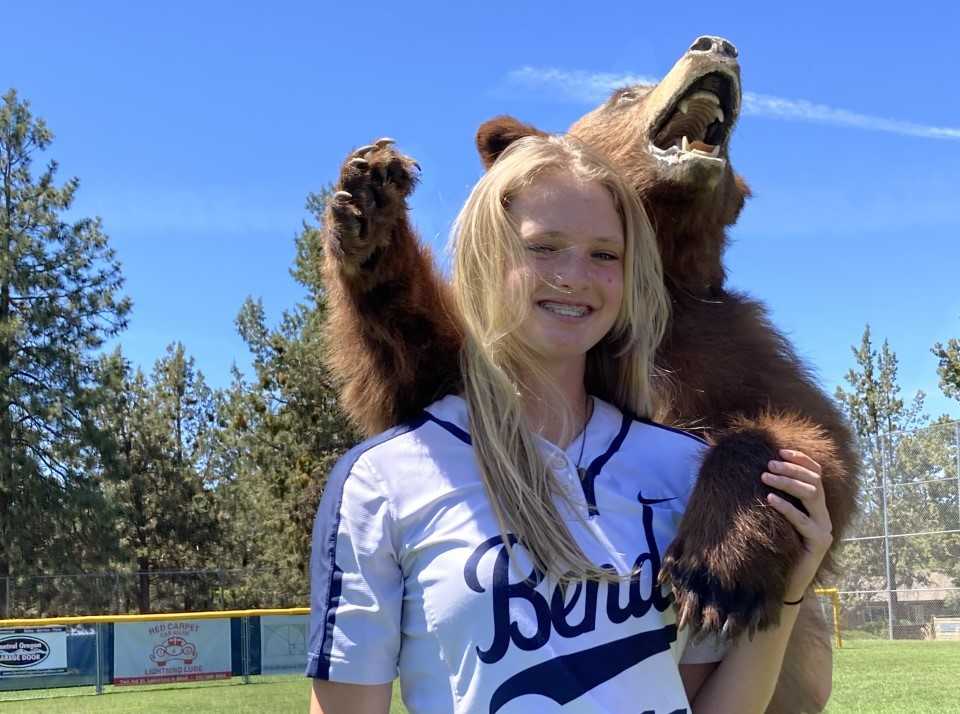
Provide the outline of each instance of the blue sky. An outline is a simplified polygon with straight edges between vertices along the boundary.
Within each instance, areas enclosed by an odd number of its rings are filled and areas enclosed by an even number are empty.
[[[878,341],[887,337],[900,358],[902,387],[927,391],[930,413],[960,415],[960,405],[940,396],[930,346],[960,333],[960,97],[957,92],[959,6],[920,0],[891,13],[863,2],[741,3],[719,12],[717,3],[659,7],[646,3],[294,3],[205,2],[44,4],[42,12],[23,2],[5,6],[0,62],[0,90],[15,86],[57,134],[51,155],[61,163],[61,177],[80,176],[77,215],[100,215],[122,262],[135,311],[121,341],[129,357],[148,368],[170,341],[181,339],[213,386],[226,386],[231,363],[248,364],[232,321],[246,295],[262,296],[271,321],[303,295],[288,273],[306,194],[331,181],[345,152],[378,136],[391,135],[423,166],[423,181],[412,203],[421,234],[442,252],[451,220],[481,170],[472,145],[478,124],[505,112],[557,132],[597,104],[609,86],[633,77],[661,78],[698,34],[721,34],[739,45],[746,100],[732,148],[734,165],[755,191],[735,229],[728,257],[730,284],[762,298],[831,392],[852,364],[850,349],[869,322]]]

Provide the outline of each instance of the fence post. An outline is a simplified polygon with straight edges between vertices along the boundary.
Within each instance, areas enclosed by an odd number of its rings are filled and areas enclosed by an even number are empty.
[[[96,673],[95,690],[97,695],[103,694],[103,658],[104,654],[103,639],[103,623],[97,622],[95,625],[95,645]]]
[[[249,657],[250,650],[249,625],[249,617],[241,617],[241,647],[242,651],[241,655],[242,663],[243,683],[248,685],[249,681],[250,666]]]
[[[888,639],[893,641],[894,637],[893,629],[894,623],[893,589],[895,584],[892,582],[891,567],[890,546],[888,512],[887,483],[887,440],[881,435],[880,449],[881,471],[881,494],[883,517],[883,524],[885,567],[887,591],[888,627]]]
[[[958,523],[957,528],[960,528],[960,421],[955,422],[955,437],[956,441],[955,446],[956,461],[957,481],[957,496],[958,518]]]
[[[834,587],[831,597],[834,613],[834,627],[836,640],[838,648],[842,648],[843,644],[841,632],[841,621],[840,598],[838,590]]]

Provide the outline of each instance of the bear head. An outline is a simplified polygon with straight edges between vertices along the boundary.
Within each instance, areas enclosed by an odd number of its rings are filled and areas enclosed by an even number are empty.
[[[608,100],[575,122],[568,132],[607,156],[635,188],[656,228],[668,286],[700,297],[719,294],[724,282],[723,253],[726,243],[725,229],[736,220],[750,192],[746,184],[732,169],[729,151],[733,129],[740,112],[742,97],[737,47],[723,38],[704,36],[697,39],[663,79],[655,85],[636,85],[615,90]],[[509,144],[524,136],[546,133],[506,115],[486,121],[477,132],[477,147],[485,166],[489,167]]]

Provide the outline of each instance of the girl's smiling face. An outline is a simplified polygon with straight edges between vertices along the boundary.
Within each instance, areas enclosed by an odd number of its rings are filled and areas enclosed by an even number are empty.
[[[617,319],[623,298],[624,240],[621,220],[609,192],[599,183],[580,180],[566,173],[551,173],[542,176],[511,199],[510,212],[517,225],[527,258],[521,269],[532,285],[528,315],[518,329],[519,338],[548,364],[573,360],[584,361],[586,353],[608,333]],[[522,278],[518,275],[509,275],[508,283]]]

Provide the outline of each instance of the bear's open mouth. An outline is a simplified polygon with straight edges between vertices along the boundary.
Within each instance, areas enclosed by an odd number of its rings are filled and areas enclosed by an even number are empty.
[[[712,72],[700,78],[687,87],[664,113],[662,119],[656,124],[652,133],[651,148],[658,158],[673,157],[675,161],[683,154],[720,160],[721,152],[727,142],[738,110],[734,82],[730,76],[717,72]]]

